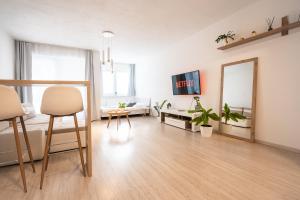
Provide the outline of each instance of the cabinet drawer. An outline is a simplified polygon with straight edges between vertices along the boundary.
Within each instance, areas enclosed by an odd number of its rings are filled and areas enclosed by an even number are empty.
[[[165,123],[170,125],[185,129],[186,128],[186,124],[187,122],[183,120],[173,118],[169,117],[165,117]]]

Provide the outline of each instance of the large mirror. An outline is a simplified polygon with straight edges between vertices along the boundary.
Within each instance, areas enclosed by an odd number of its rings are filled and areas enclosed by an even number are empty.
[[[222,116],[219,125],[219,129],[221,134],[228,136],[253,142],[255,141],[255,116],[256,90],[257,74],[258,58],[250,58],[252,59],[243,60],[222,65],[221,82],[220,109],[220,116]]]

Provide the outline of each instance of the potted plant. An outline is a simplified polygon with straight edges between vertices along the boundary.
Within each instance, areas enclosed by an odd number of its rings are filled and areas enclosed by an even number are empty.
[[[160,112],[166,103],[167,103],[167,108],[168,110],[171,106],[171,104],[169,101],[168,104],[166,98],[159,106],[159,104],[157,101],[156,104],[154,107],[154,108],[157,112],[157,117],[160,117]]]
[[[219,35],[217,39],[215,40],[218,44],[219,42],[224,40],[225,41],[225,45],[229,44],[228,43],[228,39],[234,40],[234,38],[235,34],[231,31],[230,32],[229,30],[227,34],[223,34]]]
[[[227,103],[225,103],[222,114],[222,118],[224,118],[225,122],[223,123],[222,121],[222,130],[226,133],[230,133],[231,129],[232,129],[232,125],[227,123],[231,120],[237,122],[242,119],[246,119],[246,117],[238,113],[234,112],[232,112]]]
[[[120,102],[118,103],[118,107],[120,110],[124,110],[126,107],[126,103],[122,102]]]
[[[191,122],[196,124],[197,125],[201,124],[200,128],[201,134],[204,137],[211,137],[213,129],[213,128],[210,124],[209,126],[209,121],[210,119],[216,121],[220,120],[220,118],[217,114],[212,112],[213,111],[211,108],[207,110],[208,109],[203,108],[199,101],[200,109],[190,110],[187,112],[192,113],[199,113],[200,115],[192,120]]]

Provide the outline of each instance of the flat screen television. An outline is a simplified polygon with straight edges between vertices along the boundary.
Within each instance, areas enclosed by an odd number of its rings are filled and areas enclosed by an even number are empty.
[[[173,75],[172,78],[173,95],[199,95],[201,94],[200,83],[200,74],[199,70],[195,71],[194,71],[176,75]]]

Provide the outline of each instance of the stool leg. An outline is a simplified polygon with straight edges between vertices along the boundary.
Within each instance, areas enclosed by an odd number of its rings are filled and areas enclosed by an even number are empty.
[[[52,135],[52,131],[53,127],[54,116],[51,115],[50,118],[49,124],[47,137],[45,149],[44,154],[42,166],[41,178],[40,183],[40,189],[42,189],[44,179],[44,175],[46,167],[46,163],[48,159],[49,148]]]
[[[16,120],[16,118],[13,118],[12,120],[14,132],[15,139],[17,151],[18,158],[20,170],[21,175],[23,183],[24,188],[24,192],[27,192],[27,188],[25,174],[23,160],[22,155],[22,151],[19,137],[18,132]]]
[[[32,153],[30,145],[28,136],[25,125],[23,117],[22,116],[20,117],[21,125],[23,130],[24,138],[26,143],[27,149],[31,164],[33,171],[34,173],[35,171],[35,167],[34,165]]]
[[[52,126],[51,131],[51,135],[49,144],[48,148],[48,152],[47,156],[46,163],[45,171],[47,171],[48,167],[49,156],[50,150],[52,139],[52,133],[54,121],[54,116],[53,119],[52,125],[51,128]]]
[[[51,131],[50,143],[49,141],[48,152],[45,167],[45,171],[47,171],[48,167],[49,156],[50,150],[52,139],[52,133]],[[53,126],[52,124],[52,128],[53,130]]]
[[[86,176],[84,161],[83,153],[82,148],[80,136],[78,125],[78,123],[76,113],[72,116],[74,116],[74,121],[76,133],[78,144],[80,156],[82,167],[84,176]]]

